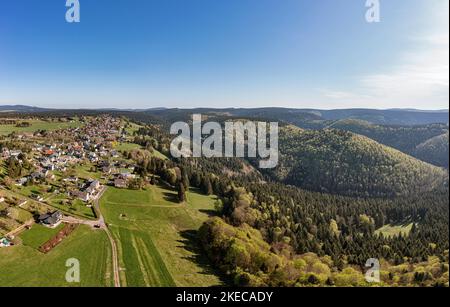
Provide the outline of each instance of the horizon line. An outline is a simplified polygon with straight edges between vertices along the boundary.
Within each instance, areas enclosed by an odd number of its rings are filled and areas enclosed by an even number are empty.
[[[159,109],[172,110],[188,110],[205,109],[216,110],[239,109],[245,110],[260,109],[274,109],[297,110],[314,110],[325,111],[348,110],[366,110],[389,111],[414,111],[437,112],[442,112],[444,111],[449,112],[449,108],[435,109],[402,108],[389,108],[385,109],[381,108],[359,107],[343,108],[322,108],[302,107],[294,108],[296,107],[276,106],[246,107],[236,107],[234,106],[218,108],[220,107],[207,107],[203,106],[195,107],[166,107],[162,106],[152,107],[132,108],[120,107],[115,107],[107,108],[109,107],[90,108],[82,107],[78,108],[58,107],[45,107],[36,105],[16,104],[0,104],[0,107],[22,107],[39,109],[46,110],[89,110],[93,111],[98,110],[115,110],[124,111],[155,110]]]

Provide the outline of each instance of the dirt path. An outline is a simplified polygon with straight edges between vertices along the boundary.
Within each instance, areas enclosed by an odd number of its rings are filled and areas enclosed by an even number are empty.
[[[102,186],[102,190],[98,194],[94,200],[94,206],[99,218],[96,224],[100,226],[100,228],[104,229],[107,234],[110,241],[112,253],[112,258],[114,282],[114,287],[121,287],[120,281],[119,266],[117,246],[113,237],[107,225],[101,212],[99,201],[103,195],[107,188]]]
[[[105,230],[107,234],[111,244],[112,252],[113,266],[114,286],[117,287],[121,287],[120,282],[119,267],[118,258],[117,247],[113,237],[111,233],[108,228],[105,228]]]

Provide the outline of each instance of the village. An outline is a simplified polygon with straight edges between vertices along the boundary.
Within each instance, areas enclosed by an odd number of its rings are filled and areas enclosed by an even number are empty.
[[[78,222],[88,219],[90,225],[98,228],[105,226],[98,222],[99,214],[94,204],[101,196],[107,185],[122,189],[128,188],[131,181],[136,177],[133,173],[135,167],[131,161],[123,157],[123,151],[141,147],[129,142],[131,133],[123,119],[106,116],[86,117],[80,120],[78,126],[50,131],[43,131],[14,133],[5,137],[8,142],[0,148],[1,169],[0,204],[0,247],[8,247],[14,245],[14,240],[19,232],[35,223],[51,229],[57,229],[64,222]],[[10,149],[6,144],[12,144]]]

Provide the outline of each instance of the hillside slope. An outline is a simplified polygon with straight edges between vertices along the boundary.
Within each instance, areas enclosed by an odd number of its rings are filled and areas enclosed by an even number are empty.
[[[347,119],[337,121],[327,126],[327,128],[339,129],[348,131],[366,136],[380,143],[397,149],[403,152],[408,153],[412,152],[418,145],[434,137],[444,134],[448,131],[448,125],[444,124],[433,124],[414,126],[400,126],[378,125],[372,124],[366,121],[351,119]]]
[[[441,166],[449,169],[449,133],[447,130],[447,133],[434,137],[417,146],[413,153],[414,156],[424,161],[427,161],[435,165]]]
[[[406,195],[428,191],[447,182],[448,173],[444,170],[413,158],[399,151],[376,142],[366,137],[340,130],[330,129],[319,131],[304,130],[290,126],[281,129],[279,142],[280,160],[278,167],[269,171],[272,177],[284,183],[298,186],[309,190],[353,196],[373,196],[377,197]]]

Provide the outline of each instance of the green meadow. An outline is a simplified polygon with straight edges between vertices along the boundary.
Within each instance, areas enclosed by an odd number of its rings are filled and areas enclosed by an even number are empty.
[[[31,124],[29,127],[16,127],[16,125],[0,125],[0,135],[8,135],[14,132],[18,133],[29,132],[34,132],[40,130],[45,130],[50,131],[68,128],[74,128],[80,126],[82,122],[76,121],[78,120],[67,122],[52,121],[34,120],[29,120],[23,119],[25,120],[18,120],[19,123],[23,122],[27,122]]]
[[[152,186],[139,191],[108,188],[101,201],[101,209],[118,245],[119,253],[119,264],[121,268],[121,283],[125,286],[211,286],[220,285],[221,281],[209,267],[206,260],[201,256],[197,246],[195,233],[208,216],[214,209],[215,197],[202,195],[195,191],[188,192],[188,203],[178,205],[176,192],[162,187]]]
[[[34,248],[29,246],[23,245],[6,248],[0,248],[0,286],[6,286],[10,287],[19,286],[40,287],[44,286],[67,287],[112,286],[112,278],[111,249],[109,241],[105,232],[92,230],[87,226],[81,225],[73,233],[47,254],[42,254]],[[66,267],[66,261],[71,258],[78,259],[80,264],[80,283],[68,283],[65,278],[68,267]],[[35,246],[38,235],[35,233],[28,235],[33,238],[28,238],[26,232],[34,230],[28,230],[21,236],[26,238],[24,242],[32,242]]]
[[[20,235],[23,245],[31,247],[37,249],[57,234],[64,226],[64,224],[61,224],[57,227],[52,229],[38,224],[34,224],[31,229],[24,232]]]
[[[143,147],[137,144],[125,142],[120,142],[113,148],[120,152],[124,152],[126,151],[128,152],[137,149],[142,149]],[[152,156],[160,159],[167,160],[167,157],[156,149],[154,149],[152,155]]]
[[[221,280],[201,253],[197,244],[196,232],[209,215],[214,213],[215,196],[206,196],[194,189],[187,192],[187,202],[183,204],[177,203],[177,192],[169,188],[157,186],[149,186],[144,190],[124,190],[108,187],[100,202],[102,212],[117,243],[119,260],[121,284],[125,286],[147,287],[152,286],[212,286],[223,285]],[[66,239],[47,254],[40,253],[37,248],[55,235],[62,226],[55,229],[50,229],[34,224],[30,230],[26,230],[19,235],[19,240],[23,243],[13,247],[0,249],[0,286],[112,286],[111,247],[105,232],[81,225]],[[70,258],[80,259],[81,268],[81,284],[70,284],[65,281],[65,261]],[[58,207],[59,200],[56,195],[47,200],[54,207]]]
[[[86,203],[79,199],[75,199],[71,201],[70,205],[63,202],[65,202],[69,198],[64,194],[60,194],[49,198],[47,202],[50,206],[63,212],[80,218],[92,220],[97,218],[94,211],[92,207],[88,207]]]
[[[412,228],[413,224],[414,223],[409,223],[411,224],[399,225],[386,225],[382,227],[375,231],[375,234],[382,234],[386,237],[392,237],[397,236],[401,234],[405,236],[409,234]]]
[[[120,142],[113,148],[116,149],[118,151],[122,152],[127,151],[131,151],[136,149],[140,149],[142,148],[141,146],[137,144],[124,142]]]

